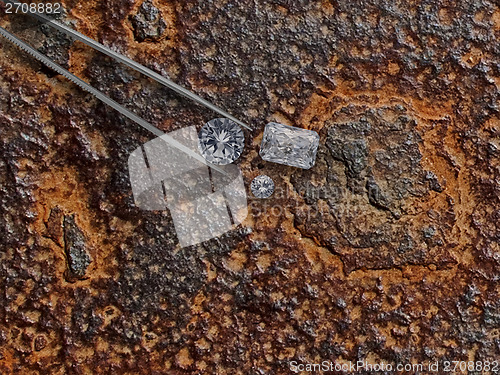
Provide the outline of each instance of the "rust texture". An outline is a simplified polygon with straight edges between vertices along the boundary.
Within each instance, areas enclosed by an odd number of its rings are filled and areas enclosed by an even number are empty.
[[[130,152],[152,136],[1,39],[0,44],[0,374],[290,374],[289,362],[356,361],[399,363],[462,360],[490,361],[500,358],[500,119],[498,102],[500,82],[500,6],[495,0],[324,1],[274,0],[248,2],[233,0],[132,0],[86,1],[64,0],[63,22],[182,84],[253,126],[239,164],[247,184],[262,172],[274,178],[278,191],[267,201],[250,200],[250,215],[239,229],[197,246],[180,249],[169,212],[145,212],[134,207],[126,162]],[[217,116],[94,51],[22,15],[1,14],[0,25],[16,33],[68,69],[165,131],[205,122]],[[318,131],[321,138],[316,167],[306,171],[261,161],[257,152],[265,124],[271,120]]]

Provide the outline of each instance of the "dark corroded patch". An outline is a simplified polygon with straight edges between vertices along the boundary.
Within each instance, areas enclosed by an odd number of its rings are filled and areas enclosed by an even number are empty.
[[[65,215],[63,221],[64,249],[66,254],[68,266],[68,273],[67,275],[69,279],[84,279],[87,268],[92,261],[87,249],[88,246],[84,234],[75,222],[75,214],[72,215]]]
[[[239,162],[247,185],[257,174],[266,174],[276,182],[276,194],[266,202],[252,200],[251,215],[240,229],[198,246],[180,250],[169,212],[144,212],[134,206],[127,171],[128,154],[153,137],[0,39],[0,373],[5,374],[290,374],[289,362],[362,361],[394,363],[425,363],[444,360],[490,361],[500,357],[500,293],[498,287],[500,271],[500,120],[499,116],[500,14],[498,2],[487,0],[333,1],[273,0],[246,2],[233,0],[151,1],[160,13],[134,0],[85,1],[65,0],[61,21],[169,77],[254,126]],[[13,31],[142,117],[166,131],[207,122],[216,115],[89,49],[20,15],[1,18],[0,25]],[[318,131],[322,139],[315,167],[306,171],[264,162],[257,155],[264,125],[271,120]],[[68,283],[64,245],[74,245],[74,270],[84,278]]]
[[[135,39],[140,42],[148,40],[156,40],[160,38],[166,29],[166,24],[162,17],[161,13],[158,8],[156,8],[150,0],[146,0],[141,5],[136,15],[130,17],[134,32]]]
[[[305,206],[300,205],[294,210],[296,223],[305,236],[312,236],[333,252],[341,255],[348,273],[359,267],[384,268],[409,264],[435,264],[441,266],[454,262],[447,249],[457,245],[450,231],[456,221],[453,205],[447,205],[442,212],[434,207],[422,208],[419,201],[431,196],[429,190],[436,190],[436,185],[440,186],[436,175],[422,167],[419,146],[422,141],[420,134],[416,130],[416,122],[402,105],[371,110],[351,106],[341,110],[325,123],[325,147],[321,155],[318,167],[314,170],[293,175],[291,181],[300,197],[305,200]],[[436,229],[430,233],[428,228],[441,227],[439,234]],[[343,123],[346,118],[355,121]]]

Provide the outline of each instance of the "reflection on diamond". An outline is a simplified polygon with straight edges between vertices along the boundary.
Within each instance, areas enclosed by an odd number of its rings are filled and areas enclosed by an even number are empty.
[[[265,128],[263,138],[260,149],[260,155],[264,160],[277,163],[300,168],[307,169],[311,168],[315,162],[319,141],[319,136],[317,132],[313,131],[285,125],[277,123],[268,123]]]
[[[268,176],[264,175],[260,175],[253,179],[251,183],[251,190],[254,196],[258,198],[263,198],[261,199],[269,198],[273,194],[275,186],[273,180]]]
[[[221,165],[226,165],[231,163],[237,159],[242,153],[244,146],[244,134],[238,124],[226,118],[219,118],[210,121],[204,125],[199,134],[199,149],[203,157],[210,163]]]

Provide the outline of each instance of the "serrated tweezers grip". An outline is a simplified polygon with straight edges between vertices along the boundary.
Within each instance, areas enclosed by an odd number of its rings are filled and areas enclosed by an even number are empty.
[[[229,119],[250,130],[251,128],[225,111],[183,87],[164,77],[150,69],[114,51],[94,40],[40,13],[28,11],[28,14],[64,33],[105,54],[160,83],[173,90],[179,94],[192,100]],[[21,3],[14,0],[0,0],[6,3],[10,3],[16,5]]]
[[[90,93],[103,102],[121,113],[147,130],[158,136],[173,147],[187,154],[202,163],[224,174],[226,173],[219,168],[208,163],[201,155],[197,154],[190,149],[174,139],[167,134],[133,113],[98,90],[57,64],[0,26],[0,35],[8,40],[56,72],[62,75],[77,85],[84,90]]]

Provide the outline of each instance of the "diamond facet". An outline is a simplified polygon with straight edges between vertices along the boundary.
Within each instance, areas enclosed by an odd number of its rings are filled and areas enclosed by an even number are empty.
[[[275,186],[273,180],[269,176],[263,175],[259,175],[252,180],[251,185],[251,190],[254,196],[258,198],[263,198],[261,199],[269,198],[273,194]]]
[[[260,149],[260,155],[264,160],[299,168],[308,169],[314,165],[319,143],[319,136],[317,132],[310,130],[294,127],[272,122],[266,125]]]
[[[229,164],[236,160],[242,153],[244,146],[244,134],[238,124],[226,118],[218,118],[210,121],[205,124],[199,133],[199,149],[202,155],[208,162],[219,165],[224,165]]]

